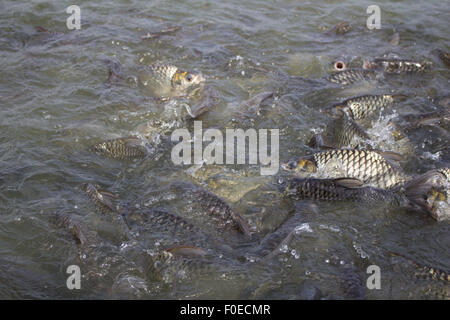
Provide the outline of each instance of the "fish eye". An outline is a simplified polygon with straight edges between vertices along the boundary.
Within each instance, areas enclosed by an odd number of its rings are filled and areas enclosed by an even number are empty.
[[[335,62],[334,66],[335,70],[340,71],[345,70],[346,68],[346,64],[342,61],[338,61],[336,62]]]
[[[191,82],[193,80],[193,76],[189,74],[189,75],[186,76],[186,80],[189,82]]]

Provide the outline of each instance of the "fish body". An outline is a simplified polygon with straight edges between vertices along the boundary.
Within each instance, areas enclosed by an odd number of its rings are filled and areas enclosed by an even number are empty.
[[[342,178],[342,177],[359,179],[365,184],[376,187],[388,189],[397,187],[405,183],[407,179],[403,172],[397,168],[393,161],[389,157],[393,158],[398,155],[370,150],[346,149],[337,149],[335,150],[324,151],[316,153],[311,156],[294,160],[282,165],[285,170],[294,170],[298,172],[306,171],[310,173],[318,172],[328,178]]]
[[[202,231],[197,227],[182,217],[162,210],[150,209],[145,209],[141,210],[136,210],[131,212],[126,215],[126,220],[130,226],[137,225],[144,225],[154,230],[161,231],[173,236],[189,236],[202,234]]]
[[[450,194],[449,186],[450,180],[450,167],[438,168],[440,169],[431,170],[413,179],[404,186],[406,194],[413,204],[429,213],[433,218],[439,221],[450,219],[450,202],[449,204]]]
[[[117,197],[117,196],[105,190],[98,189],[97,187],[90,183],[84,183],[81,187],[82,191],[84,191],[88,197],[100,212],[104,214],[117,213],[117,210],[114,201]]]
[[[55,225],[60,228],[63,228],[72,234],[73,236],[80,245],[81,246],[85,246],[87,243],[87,239],[86,232],[80,223],[74,219],[71,215],[64,213],[55,213],[52,218]]]
[[[107,156],[114,159],[127,160],[139,159],[143,159],[150,155],[155,153],[156,147],[147,139],[143,139],[136,136],[131,136],[129,137],[107,140],[95,144],[90,147],[91,151]]]
[[[399,59],[377,58],[373,60],[373,64],[371,65],[382,69],[385,73],[390,74],[418,73],[428,72],[431,69],[432,63],[431,61],[427,61],[425,60],[421,62],[409,60]]]
[[[170,98],[187,95],[191,89],[199,86],[205,80],[202,75],[181,70],[175,66],[169,65],[165,65],[156,63],[142,68],[138,74],[138,81],[140,86],[149,91],[152,96],[157,97],[165,97]]]
[[[354,137],[357,136],[361,137],[365,139],[370,139],[367,133],[345,112],[339,112],[328,125],[325,130],[322,134],[315,135],[311,140],[308,145],[315,148],[326,148],[330,149],[348,147],[356,147],[358,143],[353,143]]]
[[[355,120],[359,120],[367,118],[374,114],[381,109],[384,108],[392,107],[396,99],[405,96],[399,95],[391,95],[385,94],[383,95],[364,95],[350,98],[343,101],[334,105],[334,106],[347,112],[350,117]]]
[[[271,258],[280,252],[280,248],[284,245],[289,245],[289,244],[295,235],[297,228],[305,219],[305,215],[309,214],[314,213],[316,208],[311,204],[307,204],[303,207],[302,207],[300,212],[296,212],[293,216],[289,218],[274,231],[268,234],[262,239],[256,252],[257,256],[266,258]]]
[[[217,221],[217,227],[222,230],[229,229],[237,229],[247,236],[250,236],[251,234],[249,227],[247,223],[240,214],[236,213],[226,202],[214,194],[208,191],[203,189],[198,188],[192,191],[193,201],[200,209],[210,215],[213,219]]]
[[[344,21],[342,21],[331,28],[324,33],[326,35],[342,35],[347,33],[352,30],[352,26],[348,22]]]
[[[441,60],[449,67],[450,67],[450,53],[446,52],[444,52],[441,50],[437,49],[438,55]]]
[[[164,250],[148,256],[145,268],[146,273],[148,278],[167,283],[172,283],[178,279],[183,279],[195,276],[202,276],[214,269],[215,265],[205,257],[205,253],[199,248],[195,250],[190,250],[189,254],[186,254],[186,250],[182,253],[181,254],[177,248],[168,250]]]
[[[296,200],[308,200],[331,201],[348,201],[370,203],[384,203],[400,207],[407,206],[410,202],[403,194],[379,188],[369,187],[362,187],[355,183],[354,179],[322,179],[300,178],[295,177],[291,180],[285,190],[286,195]]]
[[[376,74],[375,70],[365,69],[360,69],[354,68],[356,69],[345,69],[345,70],[332,73],[328,76],[328,81],[339,84],[346,85],[352,84],[358,82],[373,80],[376,78]]]

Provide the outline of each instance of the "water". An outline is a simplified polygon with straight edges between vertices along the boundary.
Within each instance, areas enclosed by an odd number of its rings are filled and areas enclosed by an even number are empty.
[[[382,208],[369,208],[362,204],[318,204],[318,212],[303,216],[311,232],[302,232],[271,261],[257,262],[249,253],[254,245],[234,235],[227,239],[234,249],[233,258],[218,255],[220,268],[204,275],[183,278],[176,284],[148,279],[144,274],[143,249],[151,250],[170,240],[162,233],[143,232],[130,241],[123,237],[115,219],[97,214],[78,187],[83,183],[91,181],[117,194],[122,201],[152,200],[165,192],[170,182],[192,180],[185,171],[189,166],[174,166],[170,160],[170,147],[165,148],[157,161],[123,162],[103,158],[88,152],[87,147],[97,141],[135,134],[137,127],[153,119],[177,120],[173,113],[161,112],[162,106],[144,100],[141,90],[125,84],[104,86],[108,72],[105,60],[113,58],[119,61],[126,73],[133,74],[139,66],[157,61],[174,64],[186,70],[198,70],[208,78],[208,84],[218,92],[218,104],[201,118],[203,126],[223,129],[227,126],[280,129],[280,161],[312,151],[305,145],[312,133],[326,126],[327,116],[318,111],[349,96],[364,93],[401,92],[411,98],[384,114],[436,111],[434,99],[448,94],[449,71],[430,51],[436,47],[448,52],[448,3],[440,1],[380,2],[382,30],[367,30],[366,25],[368,1],[249,1],[95,1],[78,1],[81,11],[81,31],[67,31],[65,10],[73,1],[29,1],[25,3],[7,0],[0,2],[0,51],[2,70],[0,81],[0,298],[191,298],[331,299],[356,298],[348,285],[355,282],[364,289],[367,265],[381,266],[381,290],[364,290],[366,299],[423,299],[425,289],[435,284],[412,279],[414,268],[403,258],[390,256],[387,251],[397,252],[421,264],[449,270],[449,223],[438,223],[422,213]],[[289,216],[300,210],[301,205],[279,197],[275,185],[276,177],[261,177],[246,166],[219,167],[219,178],[201,180],[230,203],[262,235],[272,231]],[[370,85],[342,89],[321,80],[336,59],[354,61],[381,56],[387,53],[414,59],[428,58],[435,62],[433,71],[422,76],[392,77]],[[450,164],[448,131],[429,128],[415,132],[411,139],[412,154],[403,165],[406,173],[413,174]],[[71,213],[96,234],[95,250],[87,256],[81,254],[69,233],[54,226],[49,220],[53,212]],[[264,104],[260,114],[252,118],[230,121],[241,102],[263,91],[275,91],[275,99]],[[81,290],[67,290],[67,266],[79,264],[83,275]],[[189,219],[182,196],[154,204]],[[346,35],[334,37],[322,36],[323,31],[345,19],[355,28]],[[152,40],[140,39],[148,32],[155,32],[178,25],[180,31]],[[52,36],[36,32],[35,25],[66,34]],[[400,32],[400,45],[393,47],[388,43],[394,32]],[[384,148],[396,148],[386,137],[378,137]],[[200,225],[203,220],[193,217]]]

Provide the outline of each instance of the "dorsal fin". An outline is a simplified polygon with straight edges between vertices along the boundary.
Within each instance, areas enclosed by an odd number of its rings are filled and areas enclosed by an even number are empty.
[[[341,186],[347,188],[358,188],[362,186],[363,184],[364,183],[360,180],[356,178],[350,178],[344,177],[346,178],[341,178],[333,179],[333,181],[336,185]]]

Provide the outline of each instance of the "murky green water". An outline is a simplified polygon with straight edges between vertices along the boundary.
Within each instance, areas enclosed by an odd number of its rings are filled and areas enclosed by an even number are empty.
[[[421,264],[449,270],[449,222],[437,222],[420,212],[369,207],[364,204],[317,203],[316,213],[304,214],[300,222],[307,231],[299,233],[286,250],[272,260],[257,263],[249,253],[258,244],[236,235],[224,235],[234,254],[217,257],[216,269],[172,283],[148,278],[144,272],[143,249],[152,250],[169,241],[164,234],[147,231],[125,240],[116,219],[98,214],[79,188],[82,183],[93,182],[117,194],[122,202],[152,201],[166,193],[169,182],[192,181],[188,166],[175,166],[170,159],[171,146],[166,144],[157,158],[138,162],[115,161],[91,153],[86,149],[94,142],[135,134],[138,126],[157,118],[167,123],[181,119],[173,110],[177,103],[166,105],[144,100],[143,92],[124,83],[105,87],[108,71],[106,60],[115,58],[130,75],[140,66],[158,61],[172,64],[187,70],[197,70],[207,77],[207,84],[218,92],[218,104],[200,117],[204,127],[223,130],[227,127],[280,129],[280,161],[312,152],[305,144],[314,131],[327,125],[327,116],[318,111],[346,97],[364,93],[402,92],[410,98],[382,115],[436,111],[435,98],[449,94],[449,70],[430,51],[436,47],[449,52],[448,18],[449,4],[441,1],[380,1],[382,30],[367,30],[366,25],[368,1],[169,1],[29,1],[25,3],[6,0],[0,3],[0,52],[2,69],[0,80],[0,298],[184,298],[335,299],[364,297],[368,299],[412,299],[435,298],[425,293],[447,286],[413,278],[414,268],[406,259],[390,256],[387,251],[397,252]],[[222,197],[249,222],[253,230],[261,236],[272,231],[288,217],[302,210],[302,204],[281,198],[276,185],[280,176],[259,177],[257,167],[221,166],[214,178],[204,177],[199,180]],[[387,78],[369,86],[342,88],[323,81],[332,62],[339,58],[348,61],[378,57],[387,53],[414,59],[428,58],[434,62],[433,70],[425,75]],[[428,126],[411,136],[412,155],[402,163],[404,170],[411,175],[450,164],[449,131]],[[83,257],[70,233],[53,226],[50,218],[55,211],[74,215],[96,235],[95,252]],[[263,91],[274,91],[275,98],[264,104],[260,114],[250,118],[236,118],[234,113],[242,101]],[[207,226],[206,220],[193,216],[182,195],[153,205]],[[81,30],[67,31],[65,10],[71,3],[81,6]],[[381,290],[365,290],[366,268],[373,263],[381,268]],[[67,266],[77,264],[82,271],[81,290],[67,290]],[[322,32],[343,20],[350,21],[354,29],[344,36],[326,37]],[[140,39],[148,32],[155,32],[178,25],[180,31],[152,40]],[[380,119],[371,132],[380,144],[383,140],[384,120]],[[36,32],[37,25],[66,35],[52,35]],[[400,45],[391,47],[389,41],[394,32],[400,32]],[[396,144],[388,140],[380,148],[402,151]],[[193,123],[181,124],[191,129]]]

